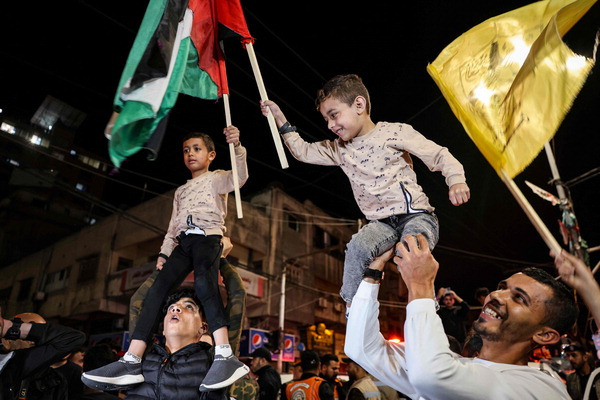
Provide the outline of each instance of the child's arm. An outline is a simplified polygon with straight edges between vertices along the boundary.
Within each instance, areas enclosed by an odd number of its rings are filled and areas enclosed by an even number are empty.
[[[278,105],[272,101],[268,100],[260,102],[261,111],[265,117],[270,112],[273,114],[276,124],[279,129],[285,143],[293,157],[300,161],[311,164],[332,166],[339,165],[341,161],[338,154],[335,143],[328,140],[312,143],[308,143],[304,141],[289,123]],[[284,130],[280,129],[284,126]]]
[[[235,157],[235,161],[237,169],[239,185],[241,187],[247,181],[249,174],[246,159],[246,149],[241,145],[240,138],[240,132],[238,128],[232,125],[224,128],[223,133],[225,135],[227,144],[228,143],[234,144]],[[233,177],[231,171],[226,171],[225,179],[220,181],[218,185],[217,191],[222,194],[230,192],[234,190],[233,181]]]
[[[418,132],[408,124],[403,125],[402,135],[399,139],[399,147],[422,160],[431,171],[440,171],[446,179],[446,182],[449,187],[449,198],[452,204],[456,206],[466,203],[470,198],[470,190],[466,183],[466,179],[463,166],[449,151],[446,147],[443,147],[428,139]]]
[[[157,270],[161,270],[164,264],[167,260],[172,251],[177,244],[176,236],[178,235],[176,224],[176,219],[178,211],[178,204],[177,200],[178,194],[177,190],[174,196],[172,213],[167,231],[160,249],[159,255],[157,259],[156,268]]]

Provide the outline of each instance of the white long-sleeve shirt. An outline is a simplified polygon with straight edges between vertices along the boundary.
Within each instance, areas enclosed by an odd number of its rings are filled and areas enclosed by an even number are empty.
[[[377,298],[380,284],[372,284],[362,281],[353,300],[347,324],[345,352],[349,357],[382,382],[416,400],[460,400],[534,400],[570,399],[564,384],[543,372],[527,366],[496,363],[476,358],[464,358],[452,353],[440,319],[436,313],[434,300],[430,299],[419,299],[411,301],[406,308],[405,343],[395,343],[386,341],[380,332],[378,317],[379,313],[379,305]]]

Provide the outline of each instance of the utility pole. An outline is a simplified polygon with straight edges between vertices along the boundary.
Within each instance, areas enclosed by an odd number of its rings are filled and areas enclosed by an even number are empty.
[[[278,342],[278,347],[280,350],[278,359],[277,364],[277,370],[281,375],[283,368],[283,346],[281,342],[284,336],[285,307],[286,276],[287,269],[287,265],[285,263],[282,270],[281,289],[281,293],[279,309],[279,327],[280,337],[277,338]]]
[[[294,257],[291,257],[283,260],[283,266],[281,278],[280,303],[279,306],[279,323],[280,337],[277,338],[280,351],[277,363],[277,369],[280,374],[282,373],[283,365],[283,343],[281,343],[284,337],[285,308],[286,290],[286,283],[287,265],[288,263],[297,259],[321,253],[327,253],[339,249],[343,249],[344,243],[339,243],[339,244],[322,249],[317,250]]]
[[[580,234],[579,228],[572,204],[563,186],[552,149],[548,141],[544,146],[551,170],[553,178],[552,181],[556,188],[560,201],[559,205],[562,211],[562,222],[564,226],[568,231],[569,251],[586,263],[589,267],[589,256],[587,252],[587,244]]]

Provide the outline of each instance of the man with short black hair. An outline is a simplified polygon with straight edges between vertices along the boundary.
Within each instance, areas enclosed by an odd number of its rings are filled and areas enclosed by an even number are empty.
[[[271,366],[270,362],[272,361],[271,353],[268,349],[261,347],[255,350],[249,355],[251,358],[251,363],[250,368],[254,374],[258,375],[259,395],[259,400],[270,400],[277,399],[281,385],[281,378],[278,372]]]
[[[332,354],[326,354],[321,357],[321,363],[319,377],[323,378],[332,386],[333,390],[334,400],[344,400],[346,397],[346,392],[341,381],[337,378],[339,371],[339,359],[336,355]]]
[[[282,398],[289,400],[333,400],[333,389],[324,379],[317,376],[320,364],[320,359],[317,353],[311,350],[306,350],[301,352],[301,361],[294,366],[301,365],[303,373],[298,380],[294,380],[288,383],[285,388],[285,398],[282,393]]]
[[[439,266],[429,249],[427,241],[422,235],[405,237],[406,247],[401,243],[395,249],[398,255],[394,260],[408,289],[408,302],[404,329],[405,343],[388,342],[379,332],[378,310],[379,306],[377,299],[379,283],[376,279],[368,276],[363,279],[353,301],[348,321],[345,352],[369,372],[386,384],[414,399],[475,399],[498,400],[514,399],[525,400],[569,399],[565,385],[560,381],[536,369],[527,366],[529,355],[535,348],[554,344],[576,322],[578,311],[572,290],[543,270],[527,269],[500,282],[497,289],[488,296],[479,317],[474,323],[474,330],[483,339],[479,358],[463,358],[451,352],[432,297],[434,282]],[[393,254],[391,249],[373,262],[369,268],[381,271]]]
[[[589,380],[592,369],[588,353],[583,345],[577,342],[574,342],[565,348],[564,351],[574,371],[566,376],[567,388],[569,394],[572,398],[572,400],[582,400],[584,397],[585,390]],[[600,375],[596,375],[596,377],[590,391],[589,400],[596,400],[600,399]]]
[[[358,364],[349,358],[344,358],[341,360],[347,364],[347,371],[352,384],[347,395],[346,400],[382,400],[383,398],[377,387],[367,372]]]

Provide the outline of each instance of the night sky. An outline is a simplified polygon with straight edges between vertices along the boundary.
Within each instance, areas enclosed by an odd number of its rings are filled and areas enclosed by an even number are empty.
[[[441,239],[435,253],[441,265],[437,285],[453,287],[466,301],[472,301],[472,290],[479,285],[493,287],[504,274],[527,265],[549,265],[548,249],[506,187],[472,143],[425,69],[454,38],[486,19],[529,3],[525,1],[482,2],[461,0],[381,1],[361,2],[359,6],[341,0],[288,2],[255,0],[243,2],[249,28],[256,40],[254,47],[270,99],[279,103],[291,123],[297,126],[305,139],[312,141],[334,138],[314,106],[314,94],[328,78],[341,73],[360,74],[371,94],[373,121],[407,122],[430,139],[446,147],[463,163],[472,195],[470,203],[456,208],[450,204],[442,174],[431,172],[417,159],[414,168],[441,222]],[[112,99],[132,43],[147,6],[147,1],[88,1],[5,2],[0,7],[3,16],[1,40],[0,106],[8,116],[29,120],[47,94],[72,105],[88,115],[76,134],[76,144],[108,161],[107,142],[102,133],[111,113]],[[275,182],[300,201],[308,199],[336,217],[356,219],[362,217],[353,199],[348,180],[339,168],[307,165],[295,161],[286,150],[290,168],[281,170],[267,122],[258,109],[259,95],[246,53],[238,42],[226,41],[233,124],[240,128],[243,142],[248,149],[250,177],[241,194],[246,197]],[[108,200],[117,207],[130,206],[184,183],[189,176],[181,161],[180,138],[186,131],[199,130],[212,134],[218,145],[214,168],[230,168],[228,153],[220,132],[225,124],[222,103],[181,96],[170,117],[167,136],[156,161],[146,161],[144,153],[130,158],[113,178],[147,189],[149,193],[110,182]],[[598,115],[600,111],[600,82],[596,65],[552,142],[562,180],[567,182],[600,167]],[[600,176],[596,175],[569,187],[583,236],[591,247],[600,245]],[[552,176],[544,151],[514,180],[558,240],[559,209],[530,192],[524,179],[556,194],[548,183]],[[600,26],[600,6],[596,4],[564,39],[578,53],[591,57],[596,33]],[[593,266],[600,258],[599,251],[591,256]]]

